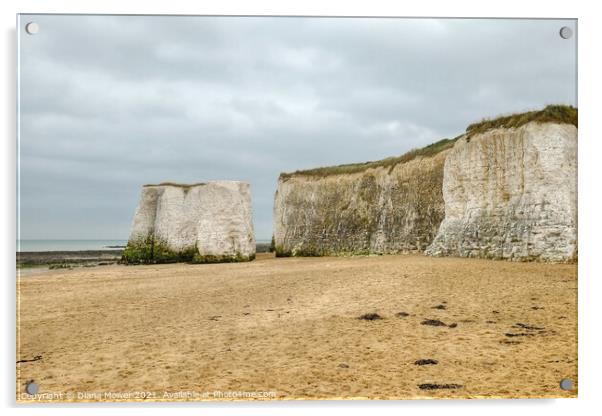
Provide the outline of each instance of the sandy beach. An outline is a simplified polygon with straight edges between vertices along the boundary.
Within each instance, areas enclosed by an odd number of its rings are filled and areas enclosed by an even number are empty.
[[[137,266],[114,265],[33,272],[18,279],[17,401],[103,401],[117,400],[346,399],[468,398],[489,397],[575,397],[577,393],[577,268],[575,264],[520,263],[456,258],[433,258],[417,255],[299,258],[275,258],[270,254],[259,254],[256,261],[246,263],[196,265],[180,264]],[[33,379],[39,386],[40,399],[22,394],[24,384]],[[576,388],[565,392],[558,387],[561,378],[571,378]],[[364,314],[377,314],[381,319],[357,319]]]

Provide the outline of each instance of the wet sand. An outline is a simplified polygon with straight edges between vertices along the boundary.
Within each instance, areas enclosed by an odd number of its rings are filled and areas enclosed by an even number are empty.
[[[379,399],[517,397],[577,397],[577,265],[521,263],[455,258],[433,258],[416,255],[322,258],[276,258],[261,253],[255,262],[237,264],[124,266],[115,265],[31,273],[18,282],[18,309],[17,360],[26,360],[17,364],[17,400],[105,401],[110,400],[227,400],[245,398],[266,399]],[[24,383],[34,379],[45,398],[22,395]],[[558,388],[561,378],[571,378],[576,387],[568,392]],[[365,320],[357,317],[376,313],[383,319]],[[440,326],[422,324],[429,320]]]
[[[123,250],[111,250],[107,249],[105,250],[58,251],[22,252],[16,252],[16,264],[20,272],[25,271],[31,268],[71,268],[75,267],[105,265],[118,262],[121,258]]]
[[[123,249],[105,249],[101,250],[81,250],[59,251],[46,251],[16,252],[16,264],[21,276],[26,276],[40,272],[44,269],[48,270],[57,269],[70,269],[80,267],[92,267],[116,264],[121,262]],[[270,244],[266,243],[256,243],[256,253],[268,253],[270,249]]]

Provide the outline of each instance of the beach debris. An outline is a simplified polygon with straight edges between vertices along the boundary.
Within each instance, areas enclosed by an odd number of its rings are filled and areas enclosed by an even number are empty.
[[[414,364],[419,366],[430,365],[434,365],[438,364],[438,361],[433,359],[421,359],[416,361],[415,360]]]
[[[502,340],[499,342],[503,344],[507,344],[514,345],[523,343],[521,341],[511,340]]]
[[[215,316],[211,316],[210,315],[209,320],[218,321],[220,317],[221,318],[223,316],[219,315],[213,315]]]
[[[445,323],[439,320],[433,319],[428,319],[421,322],[422,325],[435,326],[447,326]]]
[[[546,332],[544,327],[540,327],[519,322],[511,326],[513,328],[522,330],[527,332],[508,332],[503,335],[510,338],[519,337],[525,337],[534,336],[538,334],[543,334]],[[510,342],[503,342],[506,343],[512,343]],[[537,333],[533,332],[537,330]]]
[[[358,319],[362,320],[366,320],[370,321],[384,319],[377,313],[367,313],[358,317]]]
[[[349,368],[349,365],[345,363],[341,363],[337,366],[340,368]]]
[[[394,315],[401,318],[409,316],[411,314],[401,311],[403,312],[399,312]]]
[[[499,314],[500,312],[496,310],[492,310],[492,313],[495,314]]]
[[[440,305],[433,306],[432,309],[445,310],[446,308],[446,306],[442,304],[438,304]]]
[[[425,384],[420,384],[418,385],[419,389],[424,390],[429,390],[448,389],[454,389],[452,390],[463,388],[463,386],[459,384],[445,384],[427,383],[423,383]]]
[[[445,326],[451,328],[455,328],[459,325],[457,323],[453,323],[448,325],[441,321],[436,319],[427,319],[421,322],[422,325],[435,326],[439,327],[440,326]]]
[[[518,337],[529,336],[533,336],[536,334],[530,333],[505,333],[504,335],[507,337]]]
[[[520,328],[528,330],[542,330],[546,329],[544,327],[540,327],[529,325],[522,323],[517,323],[511,327],[516,328]]]
[[[34,362],[42,359],[42,355],[37,355],[30,359],[25,359],[19,360],[16,362],[17,364],[21,363]]]
[[[544,309],[544,307],[536,306],[532,306],[531,309],[534,310],[540,310]]]
[[[56,264],[51,264],[47,267],[51,270],[58,269],[67,269],[71,270],[73,267],[73,265],[72,264],[64,263],[58,263]]]

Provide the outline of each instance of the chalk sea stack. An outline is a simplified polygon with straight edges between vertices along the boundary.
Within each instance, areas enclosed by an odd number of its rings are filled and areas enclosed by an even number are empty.
[[[123,261],[127,263],[155,263],[184,262],[207,263],[249,261],[254,259],[256,249],[252,218],[250,187],[247,183],[235,181],[216,181],[188,185],[184,184],[164,183],[156,185],[144,185],[135,214],[128,243],[123,254]]]

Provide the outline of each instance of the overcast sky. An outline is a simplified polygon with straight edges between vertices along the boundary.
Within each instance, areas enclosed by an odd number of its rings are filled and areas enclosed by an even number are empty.
[[[575,37],[564,41],[559,35],[560,26],[576,27],[574,21],[544,20],[469,20],[181,17],[53,16],[23,16],[20,37],[21,114],[20,167],[20,222],[22,239],[127,239],[142,184],[169,181],[188,183],[222,179],[250,181],[256,236],[259,240],[271,238],[273,197],[279,172],[312,167],[375,160],[399,154],[463,132],[468,124],[488,116],[533,109],[552,103],[576,104]],[[22,28],[29,20],[39,23],[39,34],[27,35]]]

